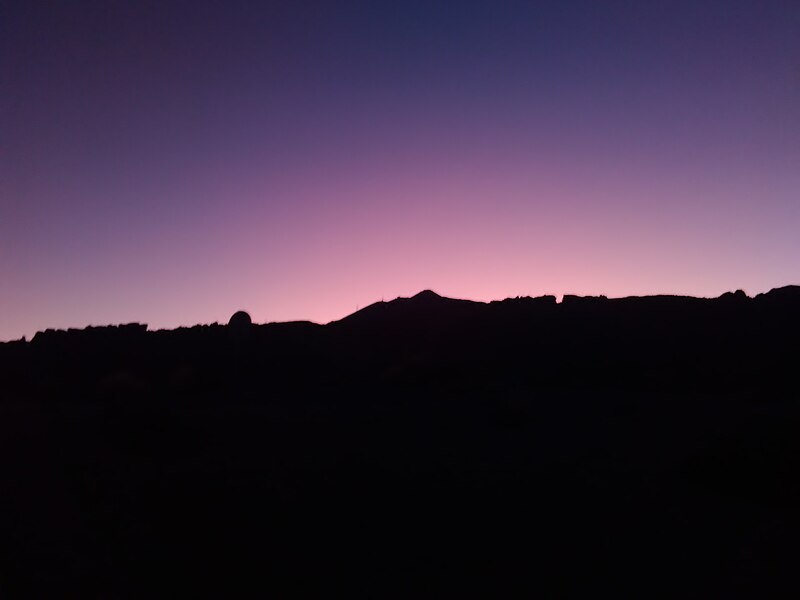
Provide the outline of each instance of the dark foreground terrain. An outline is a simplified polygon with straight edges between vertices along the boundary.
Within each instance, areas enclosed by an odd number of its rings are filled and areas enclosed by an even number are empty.
[[[32,341],[0,344],[0,594],[3,598],[286,597],[599,597],[605,593],[642,598],[796,597],[800,590],[800,287],[785,287],[751,299],[739,292],[711,300],[668,296],[608,300],[604,298],[520,298],[486,304],[446,299],[429,292],[369,307],[341,321],[322,326],[309,323],[250,325],[244,316],[227,325],[152,332],[135,325],[38,334]]]

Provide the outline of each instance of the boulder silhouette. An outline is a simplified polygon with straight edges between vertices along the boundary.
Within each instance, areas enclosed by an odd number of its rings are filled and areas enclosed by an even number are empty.
[[[234,313],[230,318],[228,322],[228,326],[234,328],[241,330],[245,330],[252,325],[252,320],[250,316],[247,312],[241,310]]]

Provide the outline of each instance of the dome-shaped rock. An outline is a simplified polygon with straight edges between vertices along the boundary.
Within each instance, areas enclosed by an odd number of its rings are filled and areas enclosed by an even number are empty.
[[[250,316],[247,312],[243,311],[238,311],[232,315],[228,322],[228,326],[237,328],[238,329],[246,329],[252,324],[252,320]]]

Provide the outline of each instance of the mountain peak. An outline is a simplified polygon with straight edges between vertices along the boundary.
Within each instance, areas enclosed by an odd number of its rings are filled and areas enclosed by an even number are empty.
[[[442,297],[438,294],[430,289],[426,289],[418,293],[411,298],[414,299],[421,300],[430,299],[441,299]]]

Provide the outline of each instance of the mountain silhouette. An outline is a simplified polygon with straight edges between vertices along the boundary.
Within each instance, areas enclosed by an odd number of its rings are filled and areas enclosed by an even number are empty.
[[[369,329],[387,334],[392,330],[396,332],[411,329],[416,330],[439,326],[442,320],[447,322],[462,318],[471,312],[475,314],[485,304],[477,302],[447,298],[441,296],[430,290],[425,290],[409,298],[400,298],[387,302],[376,302],[330,325],[335,328],[357,330]]]
[[[485,303],[447,298],[430,291],[373,304],[326,326],[307,322],[257,324],[241,310],[226,323],[150,332],[144,324],[41,331],[30,340],[0,344],[0,473],[4,486],[0,524],[0,591],[9,597],[140,597],[153,593],[182,596],[267,595],[310,597],[345,592],[383,597],[532,595],[582,598],[600,591],[636,596],[761,597],[796,591],[794,550],[800,530],[800,410],[797,381],[800,331],[800,286],[785,286],[751,298],[739,290],[712,299],[664,295],[620,298],[564,296],[519,297]]]

